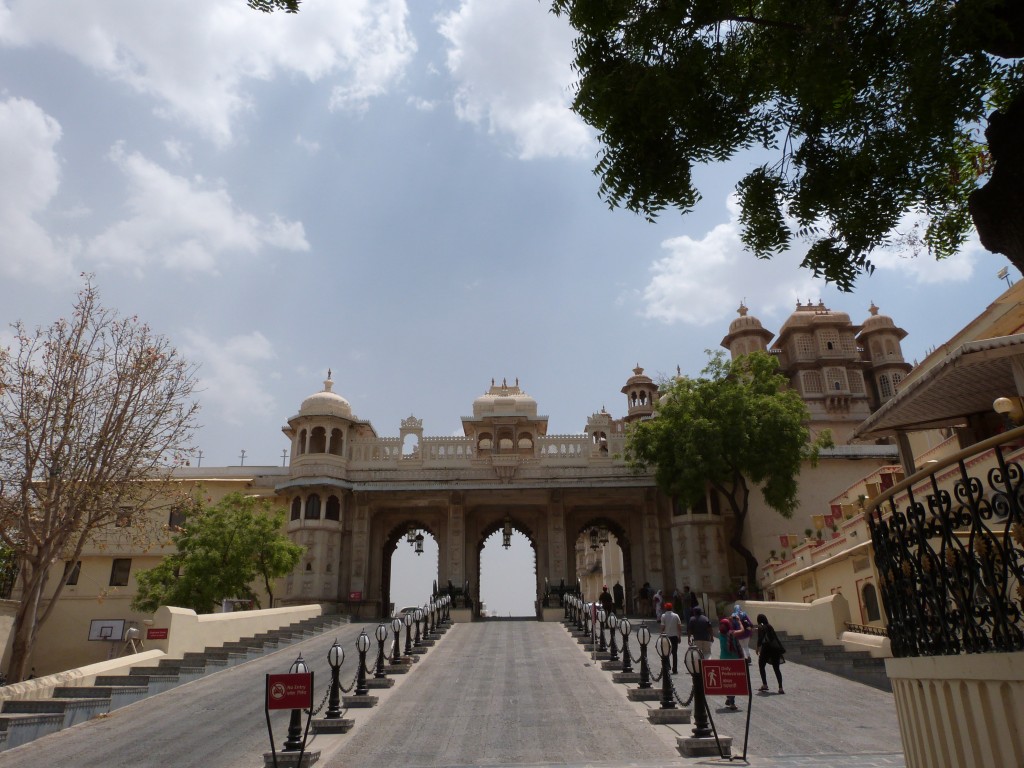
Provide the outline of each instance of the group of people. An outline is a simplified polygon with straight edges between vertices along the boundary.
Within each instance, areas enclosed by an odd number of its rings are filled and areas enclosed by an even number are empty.
[[[740,605],[736,604],[731,615],[720,619],[718,629],[719,655],[720,659],[741,659],[750,660],[750,639],[753,634],[754,626]],[[778,694],[784,694],[780,665],[784,662],[785,650],[776,632],[764,614],[758,614],[757,619],[757,639],[755,648],[762,685],[758,691],[768,692],[767,667],[771,665],[778,685]],[[699,650],[703,658],[710,658],[714,636],[712,624],[692,592],[687,588],[686,592],[693,596],[693,604],[688,608],[689,618],[686,625],[687,640]],[[678,673],[678,649],[683,633],[683,622],[669,600],[662,605],[658,620],[672,644],[671,663],[673,673]],[[734,696],[727,696],[725,708],[738,711]]]

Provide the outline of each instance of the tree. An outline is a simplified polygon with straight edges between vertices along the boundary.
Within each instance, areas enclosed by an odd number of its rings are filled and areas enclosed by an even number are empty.
[[[162,604],[190,608],[199,613],[210,613],[225,598],[251,599],[259,607],[260,602],[251,585],[258,579],[262,582],[273,606],[273,581],[290,573],[300,561],[304,548],[292,542],[280,532],[285,522],[285,510],[273,509],[269,500],[233,493],[206,509],[196,505],[186,512],[184,524],[173,537],[177,551],[166,558],[154,569],[141,572],[137,578],[139,588],[131,606],[136,610],[152,613]]]
[[[297,13],[301,0],[247,0],[248,6],[253,9],[261,11],[265,13],[272,13],[276,10],[283,10],[287,13]]]
[[[798,478],[803,460],[816,461],[819,448],[831,445],[830,433],[824,432],[812,443],[806,423],[810,417],[804,402],[778,371],[778,360],[764,352],[754,352],[727,363],[722,353],[712,355],[700,378],[677,377],[657,406],[654,418],[633,423],[627,436],[626,459],[637,469],[654,466],[657,485],[664,493],[688,507],[704,499],[709,487],[726,500],[736,519],[729,544],[745,561],[747,585],[757,583],[757,560],[742,542],[749,507],[750,483],[757,484],[766,503],[788,519],[798,505]]]
[[[796,238],[810,243],[803,265],[848,291],[861,271],[871,271],[870,251],[885,244],[923,245],[939,259],[956,252],[974,222],[984,246],[1024,270],[1024,177],[1024,4],[1017,0],[919,0],[897,3],[880,0],[702,0],[598,2],[591,0],[553,0],[553,12],[566,15],[576,31],[575,66],[580,76],[573,109],[599,132],[602,146],[595,172],[601,179],[600,194],[612,207],[623,206],[652,220],[668,206],[688,212],[701,197],[691,178],[694,164],[726,160],[751,147],[767,148],[776,158],[746,174],[738,184],[743,242],[759,259],[787,250]],[[923,233],[895,231],[907,212],[927,221]],[[987,122],[987,145],[979,130]]]
[[[0,350],[0,541],[15,553],[19,567],[20,602],[14,618],[12,648],[8,676],[13,682],[24,678],[35,638],[57,603],[64,586],[63,578],[43,605],[51,567],[63,558],[66,572],[77,561],[89,537],[103,530],[112,536],[145,536],[142,518],[131,512],[163,494],[175,452],[187,452],[198,407],[191,399],[196,385],[195,368],[182,359],[166,338],[155,334],[135,317],[124,318],[99,303],[98,290],[86,276],[71,317],[30,332],[21,322],[13,324],[13,346]]]

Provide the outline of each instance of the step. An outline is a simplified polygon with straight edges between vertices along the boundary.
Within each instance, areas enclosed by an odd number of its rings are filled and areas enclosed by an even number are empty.
[[[64,718],[62,727],[66,728],[91,719],[97,715],[108,712],[110,707],[110,698],[82,698],[76,699],[66,698],[64,699],[25,700],[13,700],[5,701],[2,708],[3,714],[25,714],[29,713],[46,714],[61,714]]]
[[[6,740],[4,744],[4,749],[10,749],[30,742],[49,734],[58,732],[63,726],[65,716],[61,713],[27,713],[23,714],[0,714],[0,730],[6,731]]]
[[[148,686],[98,686],[62,686],[54,688],[53,698],[105,698],[110,700],[110,711],[117,709],[147,696],[149,692]]]

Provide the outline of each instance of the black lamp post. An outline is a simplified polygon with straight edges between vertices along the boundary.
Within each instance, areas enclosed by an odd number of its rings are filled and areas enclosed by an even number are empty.
[[[649,630],[646,626],[646,622],[642,622],[641,626],[637,630],[637,636],[640,647],[640,680],[638,687],[642,689],[647,689],[651,687],[650,674],[647,657],[647,646],[650,641],[651,635]]]
[[[607,618],[607,622],[609,630],[609,634],[610,640],[609,644],[610,656],[610,661],[618,661],[618,652],[616,636],[616,630],[618,622],[617,616],[613,613],[610,613]]]
[[[662,688],[661,709],[671,709],[675,708],[675,703],[673,697],[671,677],[671,666],[670,662],[672,647],[671,641],[667,635],[661,634],[657,641],[657,651],[662,660]]]
[[[433,634],[435,630],[435,621],[436,611],[434,603],[432,601],[428,603],[427,610],[428,618],[429,634]]]
[[[392,621],[391,624],[394,635],[394,640],[391,664],[401,664],[401,644],[400,637],[403,624],[402,620],[396,616]]]
[[[575,606],[577,629],[581,632],[586,632],[586,628],[584,616],[584,606],[582,598],[577,597]]]
[[[366,655],[370,645],[370,640],[364,629],[357,640],[357,649],[359,653],[359,668],[357,674],[357,685],[355,693],[356,696],[364,696],[368,695],[368,687],[366,681]]]
[[[632,668],[628,641],[631,630],[631,625],[628,618],[623,618],[619,623],[619,628],[622,638],[622,660],[623,658],[622,672],[627,673],[632,672]]]
[[[375,630],[375,636],[378,642],[378,654],[374,676],[376,678],[385,678],[386,674],[384,670],[384,664],[385,654],[384,645],[388,636],[388,628],[384,623],[380,623]]]
[[[599,633],[598,652],[605,652],[607,649],[605,638],[606,614],[603,608],[599,608],[597,613],[597,617],[599,626]]]
[[[415,632],[413,647],[421,647],[420,624],[423,618],[423,613],[421,609],[417,608],[414,614]]]
[[[292,709],[287,733],[287,737],[283,745],[283,751],[300,751],[305,747],[304,743],[301,719],[302,709]],[[308,674],[309,671],[300,653],[289,669],[289,673],[294,674]]]
[[[324,719],[339,719],[342,715],[340,704],[340,667],[344,663],[345,655],[336,638],[326,657],[331,669],[332,678],[327,711]]]
[[[413,621],[413,614],[407,612],[404,616],[404,622],[406,630],[405,653],[407,656],[411,655],[412,650],[411,629]]]
[[[695,738],[706,738],[712,735],[707,712],[707,706],[701,670],[703,656],[699,648],[691,644],[687,649],[684,658],[684,664],[687,671],[692,677],[694,693],[694,727],[691,734]]]

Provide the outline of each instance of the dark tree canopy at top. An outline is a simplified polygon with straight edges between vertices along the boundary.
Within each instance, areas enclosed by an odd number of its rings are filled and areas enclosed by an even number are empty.
[[[861,271],[871,271],[870,251],[893,241],[895,228],[905,212],[923,213],[928,225],[920,238],[935,257],[949,256],[961,245],[974,222],[985,246],[1024,268],[1024,154],[1020,139],[1024,132],[1024,8],[1022,0],[907,0],[750,0],[553,0],[553,11],[566,15],[577,32],[575,65],[580,77],[573,109],[600,132],[602,147],[595,173],[601,177],[600,193],[612,207],[621,206],[652,219],[669,206],[689,211],[701,197],[692,179],[693,164],[727,160],[746,148],[762,147],[775,152],[777,159],[748,173],[738,184],[744,244],[759,258],[771,257],[802,237],[810,246],[803,265],[848,291]]]
[[[271,13],[277,10],[283,10],[288,13],[297,13],[301,0],[247,0],[249,7],[266,13]]]

